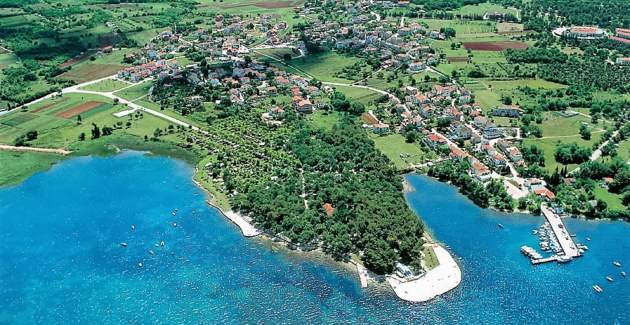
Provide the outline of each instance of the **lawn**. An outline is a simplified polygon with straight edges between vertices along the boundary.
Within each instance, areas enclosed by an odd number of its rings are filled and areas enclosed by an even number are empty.
[[[626,161],[630,161],[630,139],[627,139],[619,143],[618,150],[617,150],[619,157]]]
[[[438,260],[432,247],[428,246],[423,246],[422,248],[423,258],[424,256],[423,262],[424,260],[427,269],[430,270],[438,266],[439,266],[439,260]]]
[[[389,134],[391,135],[381,136],[371,135],[377,149],[378,149],[392,161],[399,170],[409,169],[411,164],[416,164],[423,163],[426,159],[431,157],[430,153],[423,152],[419,145],[415,143],[407,143],[402,135],[398,134]]]
[[[317,111],[308,117],[309,122],[315,127],[326,130],[330,131],[334,125],[338,123],[341,117],[341,113],[337,112],[331,112]]]
[[[613,210],[622,211],[627,209],[622,202],[622,195],[620,194],[611,193],[601,186],[597,185],[594,190],[593,194],[594,194],[596,198],[606,202],[608,209]]]
[[[94,84],[89,85],[81,88],[80,89],[84,90],[102,92],[112,92],[130,86],[131,84],[123,81],[112,79],[106,79]]]
[[[457,37],[462,35],[477,34],[482,33],[487,34],[494,33],[496,23],[492,22],[481,21],[459,20],[426,19],[420,19],[420,22],[423,22],[427,24],[431,30],[438,30],[444,27],[450,27],[455,29]]]

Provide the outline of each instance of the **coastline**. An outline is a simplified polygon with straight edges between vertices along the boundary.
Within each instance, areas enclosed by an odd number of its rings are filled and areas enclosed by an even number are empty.
[[[431,243],[424,245],[429,245],[434,249],[439,265],[423,274],[409,279],[401,279],[393,273],[382,277],[389,285],[398,298],[411,302],[425,302],[456,288],[461,282],[461,271],[455,260],[449,252],[440,245],[435,243],[430,239]],[[248,238],[259,237],[273,244],[278,244],[288,249],[290,244],[281,238],[267,234],[256,228],[249,219],[231,210],[225,211],[213,201],[214,195],[195,178],[199,170],[196,167],[192,179],[195,184],[210,196],[206,203],[216,209],[226,218],[239,228],[243,236]],[[357,273],[361,288],[367,288],[370,282],[378,282],[379,276],[373,275],[361,262],[351,259],[347,262],[339,262]],[[328,256],[319,249],[308,251],[297,248],[298,253],[314,253],[320,256]],[[403,192],[416,191],[407,180],[403,177]]]

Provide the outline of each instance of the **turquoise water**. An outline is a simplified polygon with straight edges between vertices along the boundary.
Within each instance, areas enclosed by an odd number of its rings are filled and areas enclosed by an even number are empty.
[[[438,238],[450,246],[455,255],[459,256],[464,276],[462,285],[453,291],[426,304],[411,304],[398,300],[389,290],[374,288],[362,291],[355,276],[334,265],[276,252],[260,241],[244,239],[237,228],[204,202],[204,194],[191,182],[192,168],[177,160],[134,153],[125,153],[111,158],[77,158],[58,165],[48,172],[37,174],[18,186],[0,190],[0,324],[160,324],[269,323],[515,323],[610,324],[616,320],[623,324],[630,322],[630,279],[621,278],[613,260],[630,265],[630,226],[625,223],[569,221],[567,227],[579,237],[592,236],[587,256],[566,265],[553,264],[534,267],[517,251],[522,244],[536,245],[536,239],[530,232],[543,221],[539,217],[501,214],[478,209],[449,186],[416,175],[408,178],[417,191],[408,194],[409,203],[423,218]],[[597,282],[605,292],[596,295],[590,287]],[[616,282],[606,283],[605,275],[612,275]],[[495,225],[499,222],[506,226],[503,231]]]

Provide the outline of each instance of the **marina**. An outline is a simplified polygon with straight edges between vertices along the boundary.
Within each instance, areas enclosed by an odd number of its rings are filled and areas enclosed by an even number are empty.
[[[542,251],[552,253],[553,255],[545,257],[533,248],[528,246],[522,246],[520,251],[530,259],[532,264],[536,265],[554,261],[560,263],[565,263],[570,262],[573,258],[580,257],[588,248],[586,245],[578,244],[574,241],[575,236],[569,234],[564,223],[559,215],[551,209],[542,204],[541,209],[542,214],[545,218],[546,222],[537,230],[533,230],[533,234],[538,236],[540,240],[539,246]]]

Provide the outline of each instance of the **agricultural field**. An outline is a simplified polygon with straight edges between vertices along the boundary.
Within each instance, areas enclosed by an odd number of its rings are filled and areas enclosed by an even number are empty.
[[[368,89],[356,88],[352,87],[340,86],[333,86],[336,90],[343,93],[348,97],[352,99],[360,102],[367,105],[382,96],[382,95],[378,93]]]
[[[119,71],[125,67],[117,64],[101,64],[88,63],[74,67],[69,71],[61,75],[60,78],[67,79],[74,81],[77,83],[81,83],[102,78],[110,76],[115,74]]]
[[[152,82],[142,82],[133,86],[117,92],[114,94],[120,97],[130,101],[134,101],[138,99],[148,95],[149,90],[152,86]]]
[[[476,16],[483,16],[487,12],[496,12],[510,14],[517,16],[519,15],[519,10],[515,8],[511,8],[502,6],[497,4],[487,2],[473,5],[466,5],[451,12],[459,15]]]

